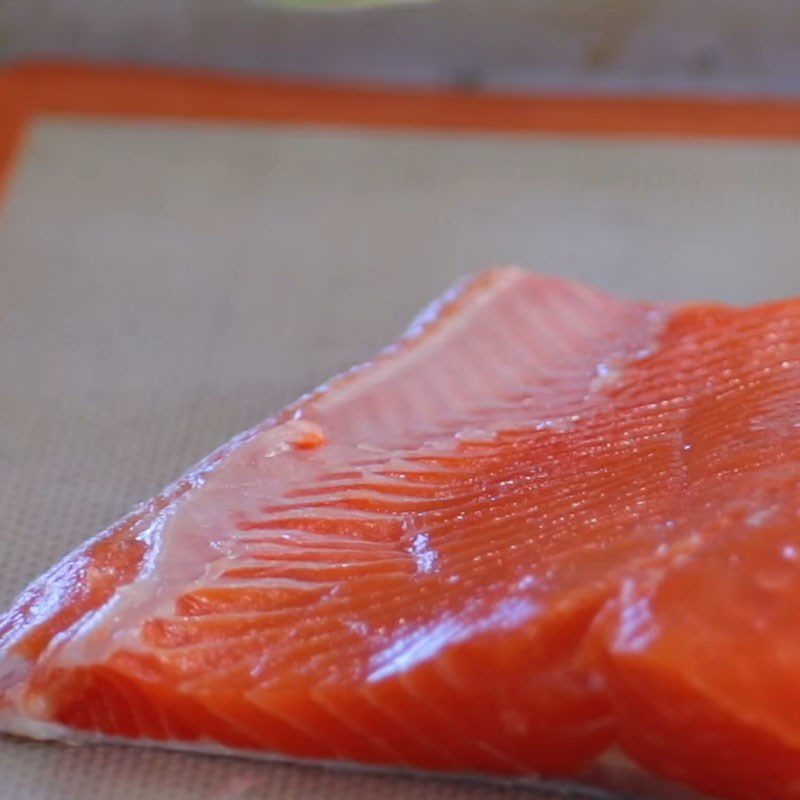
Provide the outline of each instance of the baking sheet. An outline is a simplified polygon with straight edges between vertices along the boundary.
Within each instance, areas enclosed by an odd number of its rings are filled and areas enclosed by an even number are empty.
[[[89,534],[105,526],[222,441],[391,340],[423,305],[464,272],[511,262],[591,282],[627,296],[671,300],[706,298],[747,303],[800,292],[800,148],[790,144],[644,141],[369,133],[51,117],[37,119],[27,136],[0,213],[0,597],[3,607],[30,580]],[[4,740],[0,742],[0,798],[35,800],[122,799],[229,800],[379,797],[383,800],[486,800],[546,797],[524,790],[351,774],[122,748],[74,749]]]

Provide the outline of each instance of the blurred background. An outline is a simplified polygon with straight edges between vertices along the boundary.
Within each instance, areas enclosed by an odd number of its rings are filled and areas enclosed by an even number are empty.
[[[0,5],[0,52],[5,59],[56,57],[119,61],[334,80],[377,80],[398,83],[432,83],[464,88],[517,89],[565,89],[585,91],[796,93],[800,76],[800,3],[795,0],[441,0],[431,3],[404,3],[343,14],[320,11],[297,12],[256,0],[142,0],[118,2],[99,0],[4,0]],[[317,8],[326,1],[295,0],[295,5]]]

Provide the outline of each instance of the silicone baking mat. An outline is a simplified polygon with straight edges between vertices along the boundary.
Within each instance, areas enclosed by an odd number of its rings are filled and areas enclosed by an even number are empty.
[[[39,66],[13,69],[0,78],[0,139],[6,178],[0,226],[0,598],[3,607],[24,584],[89,534],[105,526],[223,440],[390,341],[425,303],[466,272],[508,262],[588,281],[627,296],[662,299],[713,298],[743,303],[800,292],[800,113],[792,104],[667,100],[481,97],[292,86],[109,69]],[[109,800],[295,800],[361,798],[437,800],[506,800],[549,796],[527,790],[346,773],[117,747],[75,748],[4,740],[0,742],[0,799],[77,800],[91,795]]]

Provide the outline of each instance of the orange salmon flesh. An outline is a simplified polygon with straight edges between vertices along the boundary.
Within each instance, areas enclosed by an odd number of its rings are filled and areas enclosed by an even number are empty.
[[[422,315],[396,344],[223,446],[154,498],[70,554],[22,593],[0,622],[0,729],[22,736],[73,740],[110,738],[283,757],[446,772],[581,780],[617,759],[658,780],[733,800],[792,800],[800,790],[800,299],[743,309],[711,304],[680,306],[628,302],[582,285],[511,268],[488,271],[458,286]]]

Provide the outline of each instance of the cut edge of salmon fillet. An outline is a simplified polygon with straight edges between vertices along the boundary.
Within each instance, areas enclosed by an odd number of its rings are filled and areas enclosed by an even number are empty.
[[[131,738],[87,733],[54,723],[29,722],[19,717],[6,721],[0,712],[0,732],[13,737],[72,746],[122,746],[134,748],[155,749],[213,757],[246,759],[267,764],[287,764],[345,773],[360,772],[382,776],[440,780],[445,782],[546,792],[548,798],[563,796],[567,800],[624,800],[638,798],[649,800],[717,800],[711,796],[654,775],[644,770],[624,754],[614,749],[597,759],[585,773],[568,778],[527,776],[507,777],[477,772],[445,772],[402,766],[380,765],[335,759],[313,759],[224,746],[215,744]]]

